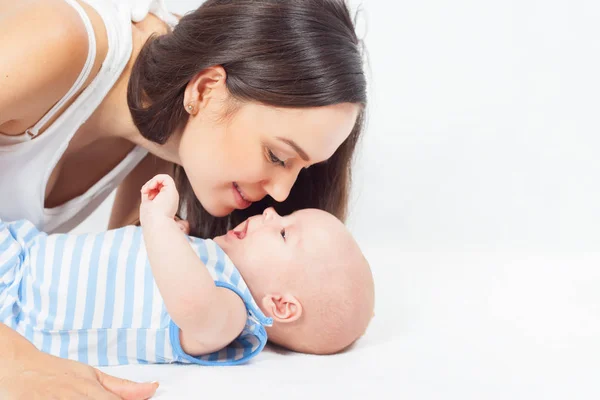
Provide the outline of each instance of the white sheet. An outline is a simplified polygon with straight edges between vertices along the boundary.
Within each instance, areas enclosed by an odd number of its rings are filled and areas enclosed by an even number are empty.
[[[266,350],[247,366],[214,368],[190,366],[127,366],[102,369],[118,376],[139,380],[159,380],[161,385],[155,399],[222,398],[314,399],[329,398],[367,398],[422,399],[600,399],[600,385],[596,384],[600,366],[600,254],[533,254],[459,253],[431,254],[423,253],[397,254],[392,246],[365,249],[375,274],[377,289],[376,315],[368,332],[352,349],[341,355],[320,357],[295,354],[280,354],[272,349]]]

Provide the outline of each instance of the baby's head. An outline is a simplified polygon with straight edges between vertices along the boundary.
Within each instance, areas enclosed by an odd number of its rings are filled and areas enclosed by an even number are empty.
[[[314,209],[301,210],[283,218],[270,207],[261,215],[253,216],[227,234],[214,239],[232,260],[244,278],[253,296],[264,313],[275,320],[273,326],[267,329],[270,340],[289,349],[305,353],[322,354],[335,353],[349,346],[364,333],[373,314],[374,302],[374,284],[369,266],[358,246],[342,222],[327,212]]]

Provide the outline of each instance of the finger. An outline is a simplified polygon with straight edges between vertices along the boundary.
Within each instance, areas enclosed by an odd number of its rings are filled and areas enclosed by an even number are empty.
[[[59,397],[52,397],[55,398],[59,398],[67,400],[81,400],[85,399],[94,400],[121,400],[121,398],[108,390],[101,385],[98,379],[94,379],[91,377],[76,381],[76,385],[71,386],[66,392],[61,392]]]
[[[157,190],[161,184],[160,180],[155,177],[149,183],[149,189],[152,190]]]
[[[142,202],[146,202],[153,199],[154,196],[151,197],[151,192],[149,189],[145,189],[143,188],[141,192],[141,198]]]
[[[79,394],[78,396],[74,396],[73,399],[79,399],[104,400],[122,400],[121,397],[109,391],[101,385],[98,385],[98,382],[94,382],[94,386],[86,389],[84,394]]]
[[[152,182],[152,184],[148,186],[147,195],[149,199],[150,200],[154,200],[154,198],[161,192],[163,185],[159,182]]]
[[[174,186],[174,182],[172,177],[170,175],[166,174],[160,174],[156,176],[155,179],[158,179],[161,184],[166,187],[170,187]]]
[[[159,190],[164,186],[163,181],[164,179],[159,176],[161,175],[157,175],[147,182],[144,186],[145,187],[147,191],[158,190]]]
[[[158,382],[148,383],[138,383],[124,379],[111,376],[104,373],[96,369],[98,380],[102,385],[105,388],[109,391],[125,400],[137,400],[148,399],[154,395],[159,385]]]
[[[151,192],[153,190],[155,190],[157,183],[154,178],[153,179],[147,182],[142,186],[141,191],[142,194],[147,194]]]
[[[149,191],[149,195],[151,200],[152,200],[157,196],[164,190],[164,187],[159,181],[156,185],[156,187],[152,187]]]

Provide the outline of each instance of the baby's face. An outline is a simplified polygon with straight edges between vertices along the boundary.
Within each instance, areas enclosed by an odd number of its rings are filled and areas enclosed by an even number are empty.
[[[226,234],[213,239],[231,259],[253,291],[264,292],[255,294],[259,296],[271,290],[280,290],[293,280],[299,268],[309,268],[314,262],[315,257],[322,258],[326,257],[339,235],[349,235],[342,223],[333,216],[321,210],[311,209],[300,210],[282,218],[273,208],[268,208],[260,215],[253,216]]]
[[[275,324],[267,330],[270,338],[277,343],[293,350],[318,354],[328,354],[341,350],[363,334],[372,316],[373,308],[373,281],[368,264],[351,235],[342,222],[329,213],[314,209],[301,210],[283,218],[270,207],[261,215],[253,216],[225,235],[215,238],[215,242],[224,250],[241,273],[253,296],[266,315],[274,318]]]

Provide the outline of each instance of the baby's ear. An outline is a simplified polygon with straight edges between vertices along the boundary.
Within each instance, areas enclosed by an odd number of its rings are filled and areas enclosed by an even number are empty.
[[[302,306],[298,299],[291,295],[267,294],[262,299],[262,307],[266,314],[274,320],[274,321],[282,323],[288,323],[293,322],[299,319],[303,311]]]

